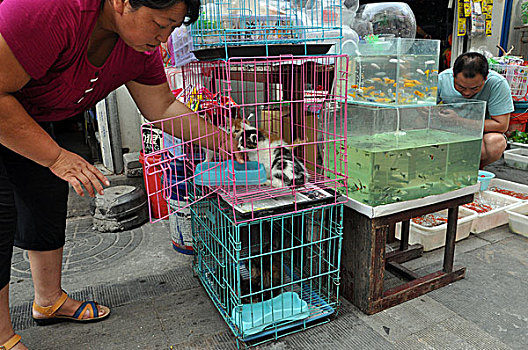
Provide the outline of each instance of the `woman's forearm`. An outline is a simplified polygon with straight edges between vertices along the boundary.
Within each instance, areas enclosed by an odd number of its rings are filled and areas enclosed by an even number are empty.
[[[3,92],[0,96],[0,144],[25,157],[30,159],[43,166],[49,167],[54,163],[61,153],[61,149],[58,145],[29,115],[16,99],[11,95]]]
[[[179,101],[175,100],[170,106],[165,113],[165,116],[176,116],[181,115],[181,118],[172,118],[163,122],[163,131],[171,134],[179,138],[183,138],[184,140],[191,141],[195,144],[211,150],[217,151],[220,146],[227,138],[225,132],[214,125],[194,112],[188,107]]]

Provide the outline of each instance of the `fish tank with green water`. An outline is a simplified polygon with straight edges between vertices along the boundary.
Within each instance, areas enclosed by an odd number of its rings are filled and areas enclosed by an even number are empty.
[[[335,150],[337,159],[348,159],[348,197],[371,206],[376,206],[441,194],[476,184],[479,167],[485,110],[485,102],[473,100],[465,100],[461,102],[428,106],[380,107],[355,104],[347,104],[347,149],[330,150],[330,159]]]
[[[437,90],[440,42],[436,40],[428,40],[397,38],[386,38],[375,36],[359,42],[354,52],[345,52],[350,55],[349,80],[347,91],[349,100],[358,103],[373,105],[392,105],[397,106],[418,104],[435,105],[437,97]]]

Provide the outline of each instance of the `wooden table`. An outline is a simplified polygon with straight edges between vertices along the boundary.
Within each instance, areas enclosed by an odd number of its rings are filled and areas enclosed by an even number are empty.
[[[465,277],[465,267],[453,267],[456,231],[458,216],[458,206],[473,201],[473,194],[466,193],[440,202],[417,208],[405,210],[380,217],[370,217],[346,206],[344,213],[344,225],[341,268],[342,276],[341,281],[342,295],[367,314],[373,314],[422,295]],[[448,217],[443,267],[437,271],[424,276],[420,276],[400,264],[423,255],[423,247],[419,245],[409,246],[409,230],[411,218],[434,212],[448,208]],[[391,235],[397,222],[402,222],[401,240],[398,249],[390,252],[386,252],[386,241]],[[384,279],[386,269],[410,281],[398,286],[384,291]]]

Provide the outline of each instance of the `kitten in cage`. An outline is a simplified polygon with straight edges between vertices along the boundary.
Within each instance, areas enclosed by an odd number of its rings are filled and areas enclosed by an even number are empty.
[[[256,161],[262,164],[266,170],[267,180],[266,184],[277,188],[279,187],[302,186],[309,180],[310,176],[302,162],[293,155],[293,148],[302,142],[300,139],[295,141],[293,147],[284,146],[285,142],[279,138],[273,135],[270,136],[267,132],[254,127],[250,125],[242,119],[239,118],[234,120],[233,133],[239,150],[249,150],[248,155],[250,161]]]

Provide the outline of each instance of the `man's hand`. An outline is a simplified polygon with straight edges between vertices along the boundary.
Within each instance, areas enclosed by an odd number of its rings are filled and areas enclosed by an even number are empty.
[[[94,188],[101,195],[104,193],[102,183],[106,186],[110,186],[110,183],[104,175],[92,165],[78,155],[61,148],[61,151],[58,157],[55,161],[49,168],[55,175],[71,184],[76,192],[81,196],[84,196],[84,192],[81,186],[84,186],[85,190],[91,197],[95,196]]]
[[[438,111],[439,115],[442,119],[442,123],[444,123],[450,125],[455,126],[463,124],[466,120],[466,119],[462,117],[456,112],[452,109],[445,108]]]

